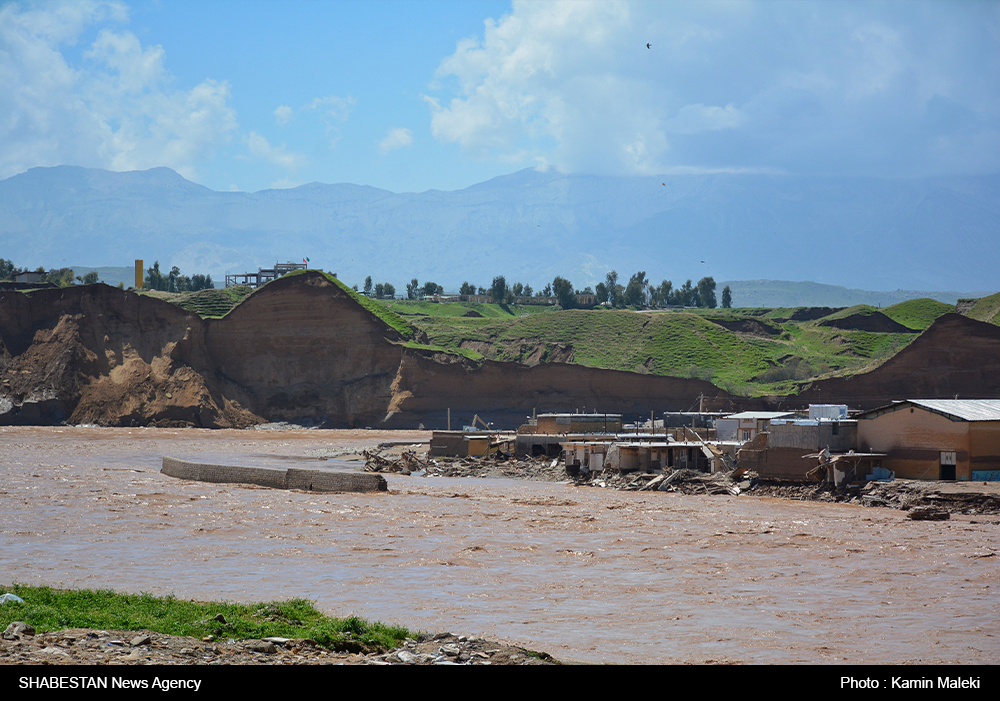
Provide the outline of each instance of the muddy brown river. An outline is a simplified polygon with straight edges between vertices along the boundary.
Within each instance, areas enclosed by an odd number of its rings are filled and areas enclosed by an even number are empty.
[[[995,663],[1000,655],[1000,516],[957,516],[948,522],[909,521],[901,511],[764,498],[620,492],[557,483],[388,476],[389,494],[320,494],[181,481],[159,474],[161,456],[230,464],[345,469],[349,464],[314,459],[320,451],[403,440],[427,440],[428,432],[205,430],[6,427],[0,431],[0,582],[111,589],[210,600],[254,601],[305,596],[334,615],[356,614],[425,631],[447,631],[507,640],[569,661],[638,663]]]

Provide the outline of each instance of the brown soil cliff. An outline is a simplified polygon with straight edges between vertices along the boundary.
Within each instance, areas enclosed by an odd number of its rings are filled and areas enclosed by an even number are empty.
[[[940,317],[909,345],[884,363],[870,372],[849,377],[817,381],[795,398],[803,403],[829,402],[844,403],[857,408],[872,408],[886,404],[892,399],[923,398],[1000,398],[1000,327],[968,318],[954,312]]]
[[[565,363],[542,363],[532,366],[488,361],[478,364],[461,356],[404,347],[401,333],[363,308],[348,292],[319,273],[309,272],[276,280],[253,294],[223,319],[204,319],[167,302],[98,284],[32,292],[0,291],[0,424],[93,423],[103,425],[242,427],[266,421],[321,420],[327,426],[444,427],[448,408],[457,427],[479,412],[499,426],[517,426],[530,411],[599,410],[646,418],[651,411],[687,410],[698,395],[716,398],[731,408],[762,408],[766,401],[736,399],[704,381],[589,368]],[[905,397],[1000,397],[1000,328],[951,313],[942,317],[898,355],[866,375],[817,382],[797,397],[784,399],[783,405],[821,401],[867,407]]]

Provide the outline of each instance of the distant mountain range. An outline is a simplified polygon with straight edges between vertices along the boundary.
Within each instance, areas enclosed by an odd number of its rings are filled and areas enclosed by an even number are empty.
[[[718,290],[727,285],[731,288],[735,307],[792,307],[809,306],[846,307],[863,304],[879,307],[887,307],[910,299],[929,298],[953,305],[961,298],[978,298],[992,294],[994,290],[969,292],[912,290],[876,291],[846,288],[842,286],[827,285],[810,282],[794,282],[771,280],[745,280],[741,281],[726,281],[719,283]]]
[[[867,178],[827,178],[750,174],[602,177],[524,170],[453,192],[393,193],[368,186],[311,184],[291,189],[252,193],[211,191],[165,168],[122,173],[64,166],[33,169],[0,182],[0,256],[26,267],[129,266],[136,257],[187,273],[208,273],[221,284],[225,275],[309,257],[311,266],[332,271],[352,285],[369,276],[401,288],[413,277],[455,289],[463,280],[487,287],[495,274],[539,288],[560,274],[579,288],[597,283],[613,268],[623,282],[640,269],[654,282],[669,278],[677,285],[709,275],[720,281],[756,278],[809,280],[845,288],[844,300],[863,290],[959,290],[945,295],[972,296],[997,290],[1000,259],[1000,176],[894,180]],[[757,283],[732,283],[736,304],[770,303]],[[826,291],[804,303],[831,304]]]

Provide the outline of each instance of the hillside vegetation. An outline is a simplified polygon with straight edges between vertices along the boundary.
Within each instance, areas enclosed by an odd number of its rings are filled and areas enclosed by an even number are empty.
[[[963,309],[963,314],[977,320],[1000,325],[1000,293],[973,300],[960,300],[959,304]]]
[[[822,307],[714,309],[680,309],[652,311],[608,310],[566,310],[544,305],[507,305],[368,299],[329,275],[331,281],[403,335],[408,347],[454,353],[479,363],[484,359],[530,365],[557,362],[647,374],[705,379],[736,394],[759,395],[791,393],[814,380],[869,371],[900,351],[942,315],[955,311],[955,306],[929,299],[913,299],[881,309],[862,304],[839,309]],[[174,295],[152,292],[204,317],[220,318],[253,291],[247,287]],[[966,304],[968,316],[996,323],[1000,313],[1000,293]],[[424,337],[419,343],[414,339],[421,331]]]
[[[174,293],[152,290],[144,290],[139,293],[168,301],[190,312],[196,313],[203,318],[221,318],[227,314],[254,291],[250,286],[237,286],[223,289],[206,289],[195,292]]]
[[[639,312],[620,310],[560,310],[550,307],[516,308],[485,304],[394,302],[391,307],[424,332],[435,348],[472,351],[488,359],[532,365],[547,362],[568,362],[585,366],[709,380],[734,393],[757,395],[793,392],[814,379],[866,372],[899,352],[938,316],[955,308],[932,300],[914,300],[883,310],[864,305],[840,309],[816,308],[768,309],[695,309]]]
[[[923,330],[932,324],[936,319],[945,314],[955,312],[955,305],[947,304],[933,299],[924,298],[905,301],[886,308],[882,311],[886,316],[903,325],[915,330]]]

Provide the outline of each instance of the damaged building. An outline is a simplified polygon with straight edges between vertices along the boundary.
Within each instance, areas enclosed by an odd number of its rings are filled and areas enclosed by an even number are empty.
[[[843,405],[810,405],[808,418],[776,417],[769,418],[766,430],[757,432],[752,440],[744,444],[737,454],[738,467],[754,471],[763,479],[798,481],[827,481],[838,484],[848,481],[861,481],[889,476],[882,468],[882,454],[868,452],[858,453],[858,420],[847,418],[847,407]]]
[[[926,480],[955,480],[1000,481],[1000,399],[910,399],[858,414],[858,445],[860,449],[886,453],[884,467],[895,472],[897,477]]]

